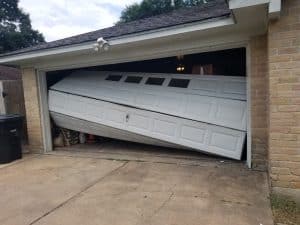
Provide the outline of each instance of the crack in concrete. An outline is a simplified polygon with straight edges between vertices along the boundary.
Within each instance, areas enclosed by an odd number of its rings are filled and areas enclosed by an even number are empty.
[[[218,200],[224,203],[234,204],[241,205],[249,206],[253,206],[251,203],[238,201],[223,199]]]
[[[96,184],[100,182],[104,179],[110,176],[116,172],[117,171],[123,168],[129,162],[124,162],[124,163],[106,174],[93,182],[81,190],[77,193],[72,196],[49,211],[45,213],[41,216],[32,221],[29,225],[32,225],[36,223],[45,217],[49,215],[53,212],[67,204],[71,201],[73,201],[83,194],[84,193],[89,189],[96,185]]]
[[[174,192],[172,191],[168,197],[158,208],[154,210],[153,214],[148,217],[144,219],[144,222],[148,221],[161,211],[167,204],[172,198],[174,196]],[[142,224],[141,222],[143,221],[139,221],[134,225]]]
[[[172,198],[174,196],[174,192],[171,192],[171,193],[168,198],[164,201],[160,207],[155,210],[151,217],[151,218],[161,211]]]

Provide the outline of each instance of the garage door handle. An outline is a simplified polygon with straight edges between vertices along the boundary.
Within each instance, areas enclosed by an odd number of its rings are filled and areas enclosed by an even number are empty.
[[[129,120],[129,114],[127,114],[126,117],[126,122],[130,121]]]

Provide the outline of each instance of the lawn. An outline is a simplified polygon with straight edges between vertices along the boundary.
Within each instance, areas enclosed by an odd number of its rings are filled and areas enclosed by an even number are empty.
[[[275,195],[271,195],[271,204],[274,217],[274,220],[275,224],[294,225],[300,225],[300,205],[295,203],[296,202],[284,197]]]

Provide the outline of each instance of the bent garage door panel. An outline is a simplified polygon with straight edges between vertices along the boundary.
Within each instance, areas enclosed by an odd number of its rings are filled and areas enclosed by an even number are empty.
[[[77,118],[59,113],[51,112],[51,116],[54,120],[58,126],[69,129],[78,131],[80,132],[92,134],[104,137],[112,138],[112,137],[117,139],[141,143],[152,145],[156,145],[166,147],[177,148],[179,147],[175,144],[168,143],[164,141],[155,139],[145,136],[139,134],[133,133],[123,130],[118,129],[100,124]],[[180,146],[181,149],[184,146]]]
[[[247,115],[246,108],[246,97],[245,78],[241,77],[209,76],[166,74],[151,74],[135,73],[113,72],[86,72],[81,71],[75,73],[54,85],[50,89],[73,94],[93,98],[110,102],[166,114],[217,125],[239,130],[246,131],[246,119]],[[189,81],[187,88],[172,87],[168,86],[172,79],[183,80]],[[149,78],[162,79],[161,85],[152,85],[146,84]],[[140,83],[129,83],[125,81],[127,77],[136,77],[141,78]],[[116,77],[120,80],[106,80],[107,78],[116,79]]]
[[[245,132],[215,125],[178,117],[159,113],[130,107],[76,95],[49,90],[49,111],[89,121],[122,130],[127,131],[181,146],[183,146],[197,150],[228,157],[236,159],[240,159],[243,145],[245,138]]]

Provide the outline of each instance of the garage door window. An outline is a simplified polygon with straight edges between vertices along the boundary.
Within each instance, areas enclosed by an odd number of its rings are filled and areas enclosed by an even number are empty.
[[[145,84],[150,85],[157,85],[161,86],[163,83],[165,79],[166,78],[159,78],[153,77],[149,77],[146,82]]]
[[[170,81],[168,86],[171,87],[186,88],[188,87],[190,80],[188,79],[171,79],[171,81]]]
[[[143,77],[135,76],[128,76],[125,81],[127,83],[137,83],[137,84],[141,82],[142,78]]]
[[[108,75],[105,80],[110,81],[120,81],[122,77],[122,75]]]

